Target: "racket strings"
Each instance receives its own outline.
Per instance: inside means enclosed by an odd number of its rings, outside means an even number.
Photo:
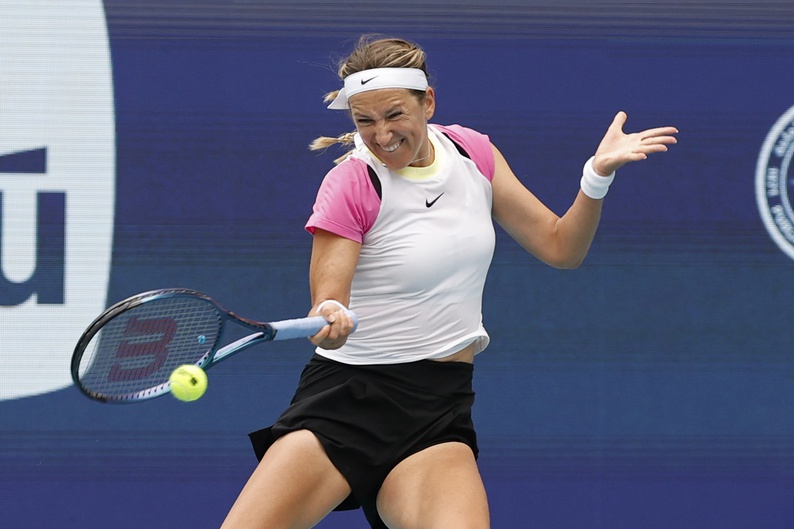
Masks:
[[[102,325],[87,344],[80,360],[78,371],[80,381],[84,389],[98,396],[111,399],[139,398],[141,392],[162,391],[174,369],[183,364],[196,364],[209,354],[218,340],[223,321],[219,312],[211,303],[198,298],[175,296],[152,299],[116,315]]]

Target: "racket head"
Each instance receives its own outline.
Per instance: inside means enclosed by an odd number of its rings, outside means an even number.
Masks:
[[[229,316],[212,298],[199,292],[186,289],[165,289],[143,293],[124,300],[110,307],[92,323],[82,335],[73,353],[71,365],[72,378],[79,389],[90,398],[103,402],[128,403],[157,397],[170,391],[169,376],[178,366],[188,364],[208,368],[221,337],[225,321]]]

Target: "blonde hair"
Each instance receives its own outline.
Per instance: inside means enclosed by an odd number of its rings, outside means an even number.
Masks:
[[[353,52],[339,63],[337,74],[342,81],[349,75],[365,70],[377,68],[415,68],[420,69],[428,76],[425,52],[416,44],[403,39],[373,35],[364,35],[359,40]],[[353,145],[356,131],[351,131],[335,137],[321,136],[312,141],[309,146],[310,150],[323,150],[337,144],[346,145]],[[339,91],[335,90],[326,94],[323,99],[327,103],[335,99]],[[425,92],[411,90],[421,102],[424,98]],[[348,152],[334,161],[338,164],[345,160],[352,151]]]

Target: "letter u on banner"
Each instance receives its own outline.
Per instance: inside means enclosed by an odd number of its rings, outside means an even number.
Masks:
[[[0,130],[0,383],[0,400],[30,396],[61,389],[71,384],[69,361],[73,347],[83,330],[106,306],[111,262],[115,197],[115,120],[110,45],[102,0],[39,0],[35,2],[0,2],[0,80],[0,106],[3,115]]]

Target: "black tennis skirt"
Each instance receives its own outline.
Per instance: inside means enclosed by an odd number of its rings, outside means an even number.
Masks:
[[[478,450],[471,414],[474,397],[472,386],[473,364],[461,362],[441,362],[429,360],[391,365],[349,365],[330,360],[315,354],[303,370],[297,390],[291,404],[273,426],[249,434],[259,460],[275,440],[290,432],[304,429],[312,431],[319,439],[331,461],[347,480],[353,492],[336,510],[355,509],[362,505],[370,521],[381,484],[396,465],[409,456],[431,446],[446,442],[461,442],[470,446],[476,458]]]

